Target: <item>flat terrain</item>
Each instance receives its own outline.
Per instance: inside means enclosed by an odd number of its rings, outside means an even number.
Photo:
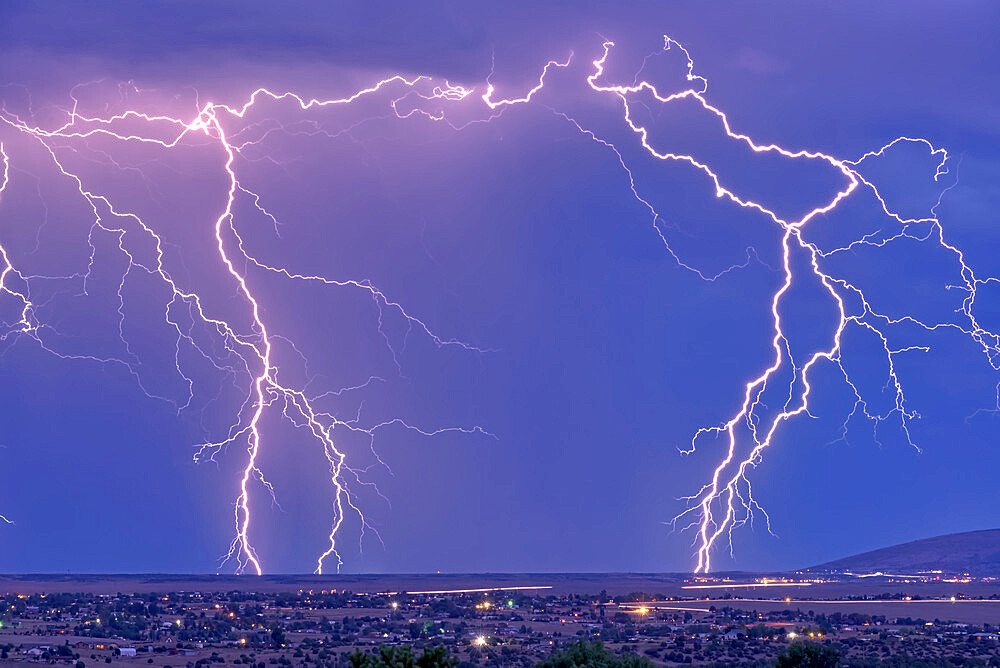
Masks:
[[[838,612],[844,614],[852,613],[884,616],[890,619],[902,617],[931,621],[937,619],[969,624],[1000,624],[1000,600],[958,600],[954,602],[938,600],[904,601],[853,601],[793,600],[789,602],[770,600],[713,599],[713,600],[670,602],[668,610],[689,610],[695,613],[704,612],[709,606],[722,607],[766,613],[786,610],[829,615]],[[660,610],[665,604],[654,606]]]
[[[1000,596],[1000,582],[908,582],[897,578],[877,577],[813,583],[808,586],[784,586],[775,582],[766,587],[746,586],[763,577],[775,578],[775,574],[735,573],[718,573],[703,584],[712,586],[701,590],[690,574],[596,573],[472,573],[468,574],[390,574],[310,575],[184,575],[162,574],[125,575],[112,574],[80,575],[0,575],[0,594],[73,592],[90,593],[115,593],[256,591],[263,593],[332,590],[366,593],[407,592],[413,593],[488,588],[544,587],[552,594],[578,593],[595,594],[605,590],[612,595],[641,592],[662,596],[698,598],[732,595],[748,598],[838,598],[846,596],[871,596],[902,592],[912,596],[945,597],[961,594],[979,597]],[[724,587],[729,581],[738,586]]]
[[[1000,582],[908,582],[890,578],[869,578],[810,583],[806,586],[776,583],[766,586],[752,586],[760,576],[748,574],[719,574],[712,583],[691,580],[691,575],[602,573],[588,574],[548,573],[544,574],[456,574],[289,576],[111,575],[38,575],[0,576],[0,594],[23,594],[75,592],[96,594],[190,592],[209,593],[235,591],[270,593],[333,590],[358,593],[427,592],[527,587],[538,588],[537,594],[595,594],[606,590],[611,596],[640,592],[659,599],[658,605],[699,611],[714,606],[769,612],[787,609],[830,614],[834,612],[951,620],[960,622],[1000,624]],[[666,597],[681,599],[667,603],[662,600]],[[849,598],[863,598],[868,600],[843,600]]]
[[[678,591],[687,576],[683,574],[629,574],[615,573],[575,574],[556,573],[534,574],[502,574],[322,575],[267,575],[263,576],[150,574],[146,575],[0,575],[0,593],[40,593],[63,592],[106,593],[138,593],[187,591],[214,592],[238,590],[267,593],[334,589],[358,593],[409,592],[501,587],[550,586],[552,593],[597,593],[604,589],[613,594],[641,591],[657,592]]]

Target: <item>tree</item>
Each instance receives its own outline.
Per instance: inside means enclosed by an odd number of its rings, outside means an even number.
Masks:
[[[378,654],[369,654],[358,651],[353,652],[348,657],[352,668],[453,668],[458,662],[457,658],[452,656],[447,648],[442,645],[425,650],[420,657],[414,657],[412,650],[409,646],[397,647],[381,646]]]
[[[417,666],[420,668],[451,668],[458,663],[457,658],[452,657],[448,649],[444,645],[440,645],[426,650],[423,653],[417,660]]]
[[[775,664],[776,668],[794,668],[798,667],[809,668],[835,668],[841,664],[839,651],[832,647],[824,646],[811,642],[800,641],[792,643],[787,650],[778,656]]]
[[[535,668],[654,668],[655,664],[647,658],[629,654],[618,657],[605,649],[602,643],[598,642],[590,643],[582,640],[570,645],[567,649],[553,653],[548,657],[536,664]]]

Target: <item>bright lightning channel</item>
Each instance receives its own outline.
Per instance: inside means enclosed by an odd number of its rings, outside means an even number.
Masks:
[[[680,43],[667,36],[657,54],[677,53],[686,61],[686,89],[666,94],[637,74],[629,84],[607,82],[605,70],[615,43],[606,39],[582,82],[589,94],[616,98],[623,122],[641,149],[653,159],[684,164],[705,176],[717,197],[771,221],[780,230],[781,282],[770,298],[772,362],[744,384],[740,403],[722,423],[697,429],[686,452],[692,452],[704,438],[723,438],[724,452],[705,486],[684,500],[688,507],[673,520],[695,533],[696,572],[708,572],[716,543],[725,535],[732,551],[732,530],[751,522],[756,511],[768,517],[754,497],[749,476],[785,421],[809,412],[812,373],[822,362],[836,366],[855,399],[842,427],[858,414],[878,424],[895,419],[911,445],[910,422],[919,415],[909,408],[896,369],[898,355],[929,350],[929,345],[892,346],[887,329],[902,323],[926,332],[948,329],[969,337],[982,349],[991,367],[1000,370],[1000,336],[981,326],[974,313],[977,289],[1000,278],[978,278],[959,249],[947,241],[935,209],[949,188],[943,188],[936,203],[924,217],[907,217],[892,210],[876,186],[859,172],[862,164],[904,143],[924,147],[937,162],[934,181],[949,173],[950,154],[923,138],[900,137],[853,160],[818,152],[758,142],[733,128],[726,114],[707,100],[708,80],[696,73],[693,58]],[[234,140],[243,131],[232,128],[259,104],[287,102],[304,111],[349,105],[364,97],[385,93],[395,117],[443,122],[456,130],[500,117],[506,109],[535,103],[550,110],[585,136],[610,150],[626,173],[632,195],[650,212],[661,242],[679,265],[710,282],[746,263],[710,275],[684,261],[670,245],[658,222],[663,218],[639,189],[621,148],[559,109],[551,99],[541,104],[549,75],[557,70],[572,73],[573,55],[545,64],[534,86],[518,97],[497,100],[491,74],[479,90],[424,76],[392,75],[342,98],[310,99],[257,87],[241,106],[205,102],[190,120],[129,109],[106,117],[81,114],[75,98],[63,124],[46,129],[6,110],[0,113],[2,126],[36,141],[92,212],[91,234],[109,234],[128,261],[118,292],[120,299],[129,273],[138,270],[158,279],[172,292],[163,316],[177,334],[177,346],[188,345],[210,360],[212,356],[174,316],[173,310],[184,308],[192,318],[212,329],[249,379],[246,397],[225,438],[199,446],[195,459],[210,459],[233,443],[245,443],[247,455],[234,508],[235,533],[225,560],[234,559],[238,571],[264,572],[252,540],[251,487],[255,481],[273,494],[257,463],[264,441],[259,428],[263,414],[271,407],[313,436],[327,459],[334,498],[328,548],[317,558],[316,571],[321,573],[328,558],[342,565],[336,539],[348,514],[358,516],[363,530],[377,532],[365,518],[348,483],[364,484],[336,443],[334,429],[369,435],[391,424],[428,436],[447,431],[487,435],[482,427],[425,430],[396,418],[367,428],[315,408],[316,396],[279,381],[270,330],[242,266],[250,265],[292,281],[359,290],[369,295],[380,313],[392,309],[437,345],[482,350],[456,339],[442,337],[368,281],[334,279],[272,264],[250,253],[234,224],[234,205],[241,196],[277,224],[257,193],[246,188],[237,177],[243,149],[262,140]],[[253,323],[248,332],[204,309],[200,293],[182,288],[166,268],[161,237],[136,214],[116,207],[109,197],[88,186],[86,176],[67,168],[59,156],[60,145],[97,137],[174,149],[193,136],[205,136],[222,148],[222,169],[227,182],[224,205],[212,218],[216,254],[239,293]],[[824,163],[841,175],[843,185],[829,198],[795,220],[784,219],[767,203],[756,201],[730,188],[710,165],[690,155],[658,150],[632,110],[638,95],[650,96],[664,106],[686,99],[717,120],[725,137],[754,151],[790,160]],[[958,281],[948,287],[965,293],[959,311],[962,323],[932,322],[877,310],[863,290],[826,267],[828,258],[865,246],[879,248],[903,238],[939,244],[953,259]],[[20,302],[19,318],[1,338],[29,337],[45,350],[60,357],[123,365],[142,387],[142,378],[129,359],[63,353],[53,347],[54,327],[39,320],[30,289],[33,282],[56,279],[85,281],[90,272],[48,278],[22,273],[0,243],[0,292]],[[835,306],[838,315],[827,345],[793,360],[780,309],[795,282],[817,280]],[[838,248],[822,249],[804,235],[810,221],[830,212],[862,189],[874,194],[882,213],[899,227],[891,235],[868,234]],[[842,337],[850,326],[869,332],[881,342],[895,403],[885,413],[873,412],[842,363]],[[782,409],[768,416],[762,397],[782,374],[791,375]],[[142,261],[128,252],[124,238],[140,234],[156,243],[153,262]],[[452,108],[482,103],[483,116],[461,124],[449,119]],[[0,201],[11,180],[10,157],[0,144],[3,172]],[[807,277],[799,276],[791,257],[802,253],[808,259]],[[917,224],[929,226],[929,233],[916,236]],[[177,372],[193,387],[178,359]]]

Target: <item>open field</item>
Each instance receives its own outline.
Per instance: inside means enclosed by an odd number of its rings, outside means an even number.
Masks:
[[[670,602],[669,606],[694,612],[714,606],[769,612],[788,609],[830,614],[835,612],[950,620],[967,623],[1000,623],[1000,582],[906,582],[884,578],[866,578],[800,585],[772,583],[765,587],[752,585],[757,576],[730,573],[725,582],[717,581],[709,587],[685,574],[648,574],[602,573],[584,574],[546,573],[542,574],[520,574],[304,575],[243,576],[227,575],[0,575],[0,594],[74,592],[98,594],[168,592],[202,592],[251,591],[265,593],[333,590],[363,593],[451,591],[524,587],[542,594],[595,594],[604,591],[613,596],[640,591],[661,600],[657,607],[668,605],[662,598],[684,599]],[[915,600],[884,600],[902,594]],[[865,598],[869,600],[842,600],[846,598]]]
[[[704,611],[711,606],[722,607],[766,613],[787,610],[828,615],[839,612],[843,614],[853,613],[884,616],[888,618],[907,617],[929,620],[939,619],[971,624],[1000,624],[1000,600],[959,600],[952,602],[947,600],[883,601],[792,600],[788,602],[771,600],[714,599],[710,600],[670,602],[668,610],[689,610],[696,614]]]
[[[876,597],[882,594],[904,592],[911,596],[940,598],[961,595],[976,597],[1000,596],[1000,582],[913,582],[892,578],[843,579],[829,582],[812,582],[803,587],[772,582],[766,587],[751,586],[762,577],[800,579],[792,574],[718,573],[708,582],[694,582],[690,574],[667,573],[470,573],[466,574],[359,574],[337,575],[190,575],[156,574],[124,575],[117,574],[71,575],[0,575],[0,593],[49,593],[58,592],[113,593],[256,591],[263,593],[332,590],[360,593],[425,592],[488,588],[544,588],[554,594],[576,593],[595,594],[604,591],[612,595],[640,592],[661,596],[693,598],[721,598],[729,595],[747,598],[772,598],[827,599],[854,596]],[[703,589],[699,585],[712,585]]]
[[[163,574],[124,575],[114,574],[78,575],[0,575],[0,593],[41,593],[64,592],[105,593],[137,593],[183,591],[215,592],[236,590],[268,593],[307,590],[335,590],[360,593],[409,592],[489,588],[546,587],[553,593],[597,593],[604,589],[613,594],[643,591],[679,596],[687,574],[641,574],[605,573],[585,574],[548,573],[540,574],[471,574],[423,574],[297,575],[185,575]]]

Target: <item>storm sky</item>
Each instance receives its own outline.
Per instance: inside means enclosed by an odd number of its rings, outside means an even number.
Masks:
[[[360,474],[353,488],[372,525],[364,532],[352,515],[338,542],[348,572],[683,571],[692,568],[692,536],[668,524],[709,477],[723,443],[704,439],[694,455],[681,455],[698,429],[728,420],[740,403],[744,384],[770,362],[770,297],[780,282],[779,227],[721,199],[698,171],[649,159],[623,120],[619,100],[595,95],[584,83],[606,40],[614,40],[608,75],[629,82],[667,35],[684,45],[709,84],[706,96],[741,131],[762,142],[854,159],[900,136],[926,138],[954,156],[939,182],[927,151],[905,146],[866,172],[895,206],[923,216],[949,185],[936,211],[947,236],[981,277],[1000,276],[1000,233],[995,226],[1000,160],[997,6],[989,2],[662,2],[426,3],[6,2],[0,10],[0,94],[5,114],[55,128],[76,96],[85,113],[115,113],[127,102],[191,119],[207,101],[238,106],[259,86],[319,98],[341,97],[392,74],[424,75],[484,92],[488,79],[501,97],[519,97],[536,84],[547,60],[573,60],[552,72],[539,96],[484,123],[482,105],[448,106],[410,98],[406,109],[445,110],[459,130],[417,112],[400,120],[390,105],[402,88],[336,110],[308,111],[273,100],[232,126],[261,139],[235,162],[240,181],[279,222],[240,197],[233,222],[250,252],[305,274],[368,281],[440,337],[469,345],[440,345],[389,306],[383,318],[365,290],[298,283],[247,268],[289,378],[316,394],[364,385],[329,397],[328,410],[365,427],[401,418],[425,431],[478,426],[490,434],[449,431],[428,437],[394,425],[341,441]],[[0,383],[0,512],[15,523],[0,526],[0,572],[214,572],[229,547],[245,442],[235,442],[210,461],[193,462],[197,444],[225,436],[247,379],[221,376],[187,350],[195,398],[175,369],[175,339],[162,321],[163,287],[139,273],[125,284],[121,333],[118,297],[124,254],[107,234],[88,241],[93,216],[32,140],[0,124],[12,179],[0,202],[0,242],[31,275],[88,274],[85,283],[35,281],[52,347],[66,356],[128,357],[133,367],[58,357],[14,330],[20,314],[5,296]],[[997,374],[972,339],[954,331],[897,332],[894,347],[929,346],[897,359],[910,411],[910,444],[896,420],[844,422],[853,405],[842,373],[820,368],[811,412],[784,425],[752,476],[755,495],[771,521],[740,529],[715,554],[715,569],[764,570],[805,566],[906,540],[997,526]],[[162,234],[172,273],[203,294],[211,312],[249,328],[245,306],[221,277],[211,231],[227,192],[222,152],[207,137],[169,152],[101,139],[59,142],[60,154],[94,189],[139,212]],[[268,572],[310,572],[330,533],[331,497],[326,462],[306,433],[280,421],[280,408],[264,418],[261,467],[276,494],[254,483],[252,537]],[[715,124],[694,111],[639,98],[636,108],[663,146],[681,146],[714,165],[734,186],[792,217],[824,202],[843,185],[834,172],[734,154]],[[961,301],[956,264],[929,244],[907,240],[839,258],[835,266],[889,311],[948,321]],[[833,324],[829,303],[806,283],[788,304],[796,354],[828,343]],[[816,243],[842,244],[887,224],[871,197],[861,197],[817,222]],[[845,338],[843,361],[878,411],[890,409],[883,358],[870,339]],[[675,50],[642,70],[666,88],[687,85]],[[975,307],[985,329],[1000,329],[1000,289],[984,286]],[[618,147],[658,220],[636,199],[617,155],[566,120],[566,115]],[[744,264],[714,281],[704,281],[667,252],[662,233],[681,261],[710,275]]]

